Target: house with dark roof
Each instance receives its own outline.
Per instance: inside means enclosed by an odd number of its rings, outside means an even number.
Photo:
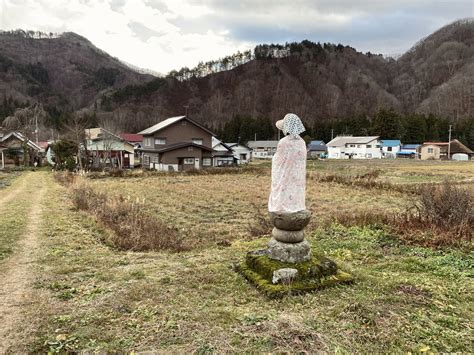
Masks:
[[[325,156],[327,152],[327,147],[323,141],[319,140],[313,140],[312,142],[311,140],[307,147],[307,157],[310,158],[318,158],[322,156]]]
[[[181,171],[211,167],[213,164],[213,150],[212,137],[216,135],[204,126],[186,116],[175,116],[167,119],[154,125],[138,133],[143,136],[142,157],[142,165],[147,168],[163,171]]]

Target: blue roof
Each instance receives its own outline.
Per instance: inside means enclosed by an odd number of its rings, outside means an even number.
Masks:
[[[419,144],[406,144],[402,146],[402,149],[416,149],[421,145]]]
[[[392,147],[399,146],[401,145],[401,141],[399,140],[382,140],[381,142],[382,146],[387,147]]]
[[[311,140],[309,144],[312,145],[324,145],[324,142],[320,140],[313,140],[312,142]]]
[[[409,151],[400,151],[395,154],[400,155],[411,155],[415,154],[415,152]]]

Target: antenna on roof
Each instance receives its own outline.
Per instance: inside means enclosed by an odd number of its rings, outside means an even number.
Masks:
[[[183,106],[185,109],[185,115],[187,118],[187,114],[189,105],[185,105]]]

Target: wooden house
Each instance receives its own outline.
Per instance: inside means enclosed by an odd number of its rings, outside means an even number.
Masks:
[[[452,139],[450,143],[446,142],[426,142],[421,146],[420,153],[420,160],[445,160],[450,159],[453,154],[465,154],[471,157],[474,155],[473,151],[456,139]],[[450,156],[448,158],[448,151]]]
[[[101,168],[105,167],[118,168],[134,168],[134,146],[115,134],[103,128],[92,128],[85,130],[86,140],[85,139],[86,145],[85,150],[91,163],[93,168]]]
[[[307,157],[311,159],[318,158],[326,156],[327,152],[327,147],[323,141],[319,140],[313,140],[312,142],[311,140],[307,147]]]
[[[142,160],[142,165],[147,168],[163,171],[180,171],[210,167],[213,165],[213,153],[212,140],[214,133],[202,125],[186,116],[178,116],[169,118],[150,127],[138,133],[143,135]]]
[[[250,149],[251,149],[252,153],[252,158],[263,159],[271,159],[274,155],[276,153],[277,147],[279,140],[274,140],[260,141],[254,140],[256,141],[248,141],[247,144]]]
[[[29,139],[19,132],[11,132],[1,137],[0,143],[7,148],[4,151],[4,159],[5,157],[4,165],[10,165],[19,166],[25,164],[24,160],[25,150],[25,141],[29,160],[28,165],[33,166],[35,162],[40,163],[41,159],[44,152],[41,147]]]
[[[234,152],[231,147],[221,141],[215,137],[212,137],[212,142],[213,154],[212,152],[213,160],[213,166],[219,167],[228,166],[232,166],[236,164],[236,160],[234,156]]]

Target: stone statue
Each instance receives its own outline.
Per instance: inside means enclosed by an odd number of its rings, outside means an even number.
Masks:
[[[281,120],[276,123],[277,128],[281,130],[286,136],[279,141],[276,152],[272,161],[272,176],[271,189],[268,206],[273,225],[272,238],[269,244],[269,257],[280,261],[293,263],[310,260],[311,255],[310,244],[304,240],[304,234],[303,230],[309,222],[311,215],[306,209],[305,202],[306,168],[307,153],[305,141],[299,136],[305,129],[300,119],[297,115],[289,113]]]
[[[270,297],[278,297],[294,293],[309,292],[329,285],[352,281],[352,276],[340,270],[334,262],[320,253],[312,253],[310,243],[305,239],[304,230],[311,218],[311,212],[306,210],[305,199],[306,173],[306,146],[304,140],[299,136],[305,129],[299,117],[294,114],[288,114],[275,124],[285,135],[278,144],[277,149],[272,161],[272,175],[271,190],[268,205],[270,219],[273,225],[272,236],[268,244],[268,248],[248,252],[244,261],[237,266],[237,270],[247,279]]]

